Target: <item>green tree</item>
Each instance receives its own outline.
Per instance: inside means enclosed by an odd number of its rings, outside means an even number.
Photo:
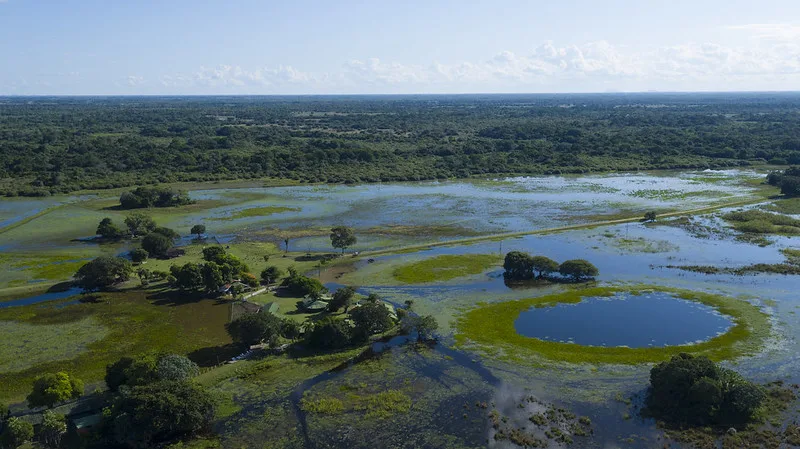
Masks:
[[[96,234],[106,239],[117,239],[122,238],[124,234],[122,230],[114,224],[111,218],[105,217],[107,218],[102,219],[97,227]]]
[[[34,380],[32,392],[28,395],[27,400],[30,407],[39,407],[44,406],[51,408],[57,403],[80,397],[83,393],[84,387],[82,381],[72,377],[65,372],[43,374]]]
[[[262,341],[269,341],[275,336],[280,335],[282,323],[281,320],[270,312],[262,311],[263,312],[246,314],[229,323],[225,326],[228,333],[233,340],[238,343],[248,345],[256,344]]]
[[[348,310],[353,304],[356,291],[356,289],[350,286],[345,286],[336,290],[332,296],[332,298],[328,305],[329,311],[336,312],[343,307],[346,314]]]
[[[45,447],[56,449],[61,446],[61,441],[67,430],[67,424],[64,416],[55,413],[49,410],[48,410],[43,413],[42,422],[39,428],[37,436],[39,440],[43,443]]]
[[[148,252],[151,257],[162,257],[166,255],[169,250],[173,247],[173,239],[170,238],[160,233],[152,232],[144,237],[141,242],[142,248]]]
[[[342,254],[344,254],[345,249],[356,244],[357,240],[353,230],[351,228],[343,226],[338,226],[331,229],[330,239],[333,247],[342,249]]]
[[[186,357],[181,355],[173,354],[168,354],[160,357],[156,363],[155,368],[155,372],[158,379],[164,381],[177,381],[188,380],[198,375],[199,371],[199,366]]]
[[[81,266],[74,276],[76,280],[77,285],[87,290],[93,290],[107,288],[130,279],[133,268],[130,262],[123,258],[107,256],[101,256]]]
[[[282,271],[276,266],[270,266],[266,268],[261,272],[261,277],[262,281],[266,284],[271,284],[277,281],[280,276],[282,275]]]
[[[529,254],[518,251],[510,251],[505,257],[503,266],[505,270],[504,277],[513,280],[523,280],[532,278],[533,274],[533,259]]]
[[[365,340],[371,335],[378,333],[384,332],[390,328],[393,324],[389,310],[380,302],[364,302],[361,306],[356,308],[350,313],[355,326],[354,337],[361,340]]]
[[[652,222],[656,221],[657,216],[655,212],[653,211],[649,211],[645,213],[644,217],[644,221],[647,222]]]
[[[306,331],[306,342],[310,347],[322,349],[339,349],[345,347],[350,344],[353,332],[351,326],[342,320],[329,317],[316,322]]]
[[[281,323],[281,336],[285,338],[293,341],[297,339],[301,335],[301,331],[300,326],[296,321],[289,319],[283,319]]]
[[[176,231],[170,228],[164,227],[160,227],[160,226],[155,228],[152,232],[155,233],[160,234],[164,236],[173,240],[179,238],[180,234]]]
[[[200,290],[206,286],[203,271],[200,265],[190,262],[179,267],[174,265],[170,267],[171,273],[176,279],[175,286],[180,289],[185,291]]]
[[[147,251],[141,248],[135,248],[129,252],[129,256],[134,263],[141,263],[147,260],[149,255]]]
[[[284,279],[282,284],[290,295],[301,297],[308,295],[318,295],[326,290],[319,280],[311,278],[298,274],[296,273]]]
[[[213,262],[204,263],[201,268],[203,283],[208,292],[217,292],[221,286],[224,285],[224,277],[219,265]]]
[[[129,394],[120,396],[115,404],[109,408],[106,424],[109,434],[116,444],[128,447],[158,447],[162,443],[172,441],[181,438],[190,437],[208,429],[214,416],[215,402],[211,394],[199,385],[186,381],[170,382],[166,380],[132,388]]]
[[[538,272],[538,277],[541,278],[551,275],[553,273],[558,272],[559,268],[559,263],[547,257],[543,256],[535,256],[531,258],[531,266],[534,271]]]
[[[202,252],[204,260],[213,262],[218,263],[227,254],[224,248],[220,246],[211,246],[209,247],[203,248]]]
[[[409,333],[415,330],[417,331],[417,337],[418,341],[434,340],[435,338],[434,334],[438,328],[438,323],[434,317],[430,315],[424,316],[418,316],[409,314],[405,314],[401,322],[402,329],[404,333]]]
[[[124,221],[131,235],[135,237],[153,232],[157,227],[155,222],[152,218],[145,214],[140,212],[133,212],[126,217]]]
[[[599,273],[598,269],[588,261],[581,259],[575,259],[563,262],[559,267],[559,272],[562,276],[569,277],[576,281],[597,276]]]
[[[131,386],[142,385],[154,382],[158,379],[156,369],[156,365],[159,359],[158,355],[151,353],[147,353],[132,357],[123,357],[114,363],[107,365],[104,379],[107,387],[112,391],[117,391],[121,385]]]
[[[195,235],[198,240],[202,238],[202,235],[206,233],[206,229],[205,225],[200,224],[196,225],[195,225],[191,228],[190,233]]]
[[[34,435],[34,430],[33,425],[21,419],[14,417],[7,419],[3,432],[0,436],[0,441],[4,448],[16,448],[29,441],[31,441]]]

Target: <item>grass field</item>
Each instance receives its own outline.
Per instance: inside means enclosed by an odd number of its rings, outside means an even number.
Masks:
[[[0,325],[6,339],[8,330],[12,336],[29,337],[26,341],[15,344],[4,344],[2,352],[5,368],[0,378],[3,387],[0,393],[0,400],[11,401],[21,400],[30,388],[33,378],[44,372],[67,371],[82,379],[89,385],[101,381],[107,365],[124,356],[151,351],[162,351],[187,354],[194,359],[205,364],[224,360],[231,355],[230,340],[223,327],[229,317],[229,306],[226,302],[209,299],[196,299],[155,287],[151,289],[98,294],[96,301],[59,306],[68,303],[71,299],[40,305],[14,307],[0,310]],[[19,359],[25,362],[8,362]]]
[[[570,290],[560,294],[488,304],[484,303],[462,315],[458,320],[456,340],[462,346],[477,346],[488,354],[517,362],[531,363],[541,358],[572,363],[595,363],[634,364],[658,362],[682,352],[704,355],[713,360],[728,360],[757,352],[770,334],[769,318],[757,307],[745,301],[699,292],[652,286],[636,286],[632,287],[600,287]],[[698,302],[716,308],[719,312],[732,318],[734,325],[724,334],[698,344],[642,348],[586,346],[568,343],[552,342],[523,336],[516,332],[514,322],[521,313],[532,307],[547,307],[560,303],[578,303],[585,297],[610,296],[617,292],[630,292],[634,294],[641,291],[658,291],[671,293],[680,298]]]
[[[403,283],[412,284],[427,283],[441,281],[446,281],[466,276],[479,274],[499,264],[501,259],[498,255],[486,254],[468,254],[464,255],[443,255],[399,266],[393,272],[394,278]]]

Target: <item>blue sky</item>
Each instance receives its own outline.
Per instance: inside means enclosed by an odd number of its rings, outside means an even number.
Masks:
[[[169,0],[0,0],[0,94],[289,94],[535,92],[800,90],[800,5],[799,1],[683,0],[660,1],[516,0],[340,1]]]

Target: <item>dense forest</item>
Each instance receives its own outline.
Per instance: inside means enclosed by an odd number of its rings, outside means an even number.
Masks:
[[[243,97],[0,97],[0,195],[46,195],[83,189],[109,188],[166,182],[270,177],[309,182],[366,182],[434,179],[499,174],[541,174],[648,169],[726,167],[768,163],[777,164],[800,164],[800,94],[740,93],[728,94],[471,95],[428,96]]]

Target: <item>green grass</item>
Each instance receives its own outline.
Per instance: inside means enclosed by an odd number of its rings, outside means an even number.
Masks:
[[[764,208],[768,210],[785,214],[792,214],[790,215],[800,214],[800,198],[790,198],[788,199],[784,199],[778,200],[764,207]]]
[[[395,268],[392,276],[398,281],[409,284],[416,284],[450,280],[462,277],[481,273],[497,265],[501,259],[498,255],[484,254],[465,254],[463,255],[443,255],[406,264]]]
[[[685,352],[706,356],[714,360],[727,360],[754,353],[759,350],[770,333],[769,318],[759,308],[745,301],[704,293],[662,287],[641,286],[637,287],[601,287],[571,290],[564,293],[533,298],[489,304],[484,303],[462,315],[458,320],[456,340],[460,346],[474,344],[499,358],[520,362],[533,361],[538,357],[572,363],[598,363],[631,364],[649,363],[664,360],[677,353]],[[670,293],[681,298],[698,302],[714,307],[720,312],[732,318],[734,324],[726,333],[699,344],[671,346],[654,348],[598,347],[545,341],[520,335],[515,331],[514,322],[520,313],[532,307],[548,307],[560,303],[579,303],[584,297],[599,296],[610,296],[618,292],[630,292],[634,294],[646,291],[658,291]]]
[[[263,207],[257,207],[244,209],[237,211],[226,217],[215,218],[212,220],[231,220],[243,218],[266,216],[278,213],[287,212],[295,212],[300,210],[299,208],[279,206],[267,206]]]
[[[41,363],[63,360],[67,360],[87,351],[89,345],[103,339],[107,335],[109,330],[92,317],[88,317],[81,320],[67,323],[46,325],[37,325],[11,321],[0,321],[0,333],[3,339],[3,344],[0,348],[0,373],[6,373],[28,369]]]
[[[758,234],[796,235],[800,234],[800,220],[780,214],[777,214],[754,209],[743,211],[736,211],[725,214],[722,218],[733,224],[734,229],[740,232]]]
[[[0,339],[8,341],[23,332],[30,332],[31,327],[35,328],[37,337],[22,345],[4,345],[2,358],[27,358],[40,351],[58,355],[58,359],[46,358],[17,371],[0,373],[0,401],[20,401],[28,391],[34,377],[44,372],[67,371],[90,384],[102,381],[106,365],[124,356],[151,351],[165,351],[189,355],[197,360],[215,362],[218,356],[223,360],[230,355],[229,338],[223,327],[228,320],[229,306],[211,299],[199,300],[155,288],[148,291],[130,291],[100,294],[98,302],[69,305],[63,308],[51,307],[65,301],[52,302],[46,307],[35,305],[0,309],[0,323],[6,323],[0,330]],[[65,348],[76,348],[69,358]]]

